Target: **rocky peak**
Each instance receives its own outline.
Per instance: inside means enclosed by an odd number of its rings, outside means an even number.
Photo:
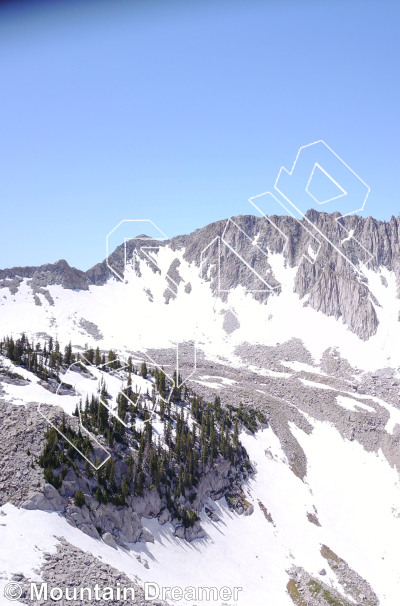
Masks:
[[[66,260],[62,259],[52,264],[45,264],[37,267],[33,266],[21,267],[16,267],[9,269],[0,270],[0,280],[13,279],[17,277],[24,278],[31,278],[33,288],[40,288],[56,284],[61,285],[65,288],[70,289],[78,289],[87,290],[90,282],[84,272],[70,266]]]
[[[279,283],[269,263],[269,254],[282,254],[287,267],[297,267],[294,289],[312,308],[340,319],[363,340],[376,333],[378,322],[376,307],[380,305],[370,291],[367,280],[360,280],[355,268],[367,267],[376,271],[385,268],[395,273],[399,297],[400,291],[400,263],[399,218],[392,217],[389,222],[379,221],[371,217],[343,216],[338,212],[324,213],[311,208],[301,222],[291,216],[258,217],[251,215],[243,215],[212,223],[189,234],[158,242],[159,248],[167,246],[174,251],[184,250],[184,259],[200,268],[201,257],[205,268],[209,268],[210,288],[215,291],[218,283],[218,261],[220,265],[222,288],[228,290],[240,285],[253,292],[261,304],[268,299],[269,293],[258,294],[253,291],[266,290],[260,276],[279,294]],[[110,267],[123,276],[125,253],[129,259],[149,236],[142,233],[125,244],[118,246],[107,259],[84,272],[69,266],[64,259],[37,267],[18,267],[0,271],[0,281],[10,287],[9,279],[30,278],[33,290],[57,283],[68,289],[88,289],[89,284],[104,285],[113,274]]]

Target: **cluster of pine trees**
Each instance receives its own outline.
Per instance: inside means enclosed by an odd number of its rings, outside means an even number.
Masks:
[[[181,377],[175,372],[171,383],[163,369],[149,369],[144,361],[140,368],[135,368],[130,357],[125,365],[114,351],[102,352],[97,348],[86,348],[83,355],[73,352],[70,342],[61,353],[59,341],[50,338],[44,345],[31,343],[23,333],[18,340],[7,337],[0,342],[0,354],[6,355],[13,363],[33,372],[44,380],[52,377],[60,381],[57,373],[75,363],[83,368],[91,364],[102,367],[104,373],[118,371],[125,373],[126,385],[117,396],[118,419],[111,409],[104,374],[98,392],[78,405],[74,415],[80,415],[84,427],[93,434],[103,436],[113,456],[96,472],[79,454],[72,444],[89,459],[93,461],[94,451],[89,437],[73,429],[63,416],[58,431],[51,426],[46,434],[46,442],[38,463],[43,467],[46,480],[59,489],[70,466],[77,470],[77,459],[85,464],[87,477],[96,476],[97,482],[92,494],[99,503],[111,502],[125,507],[129,495],[142,495],[145,491],[155,487],[171,511],[188,527],[197,520],[197,512],[181,505],[188,500],[192,504],[196,498],[196,488],[202,475],[210,470],[218,459],[225,459],[235,466],[251,467],[245,450],[239,442],[239,428],[242,424],[252,431],[256,430],[258,421],[265,422],[264,416],[254,411],[250,413],[243,407],[222,407],[220,397],[216,396],[213,403],[206,402],[186,386],[180,387]],[[149,379],[150,394],[139,396],[132,388],[133,373]],[[157,415],[164,425],[162,435],[154,435],[149,408],[157,405]],[[118,457],[124,461],[124,472],[117,483],[115,477],[115,462]],[[74,501],[81,506],[86,502],[83,494],[78,494]],[[117,456],[114,448],[116,442],[120,445]],[[137,418],[145,423],[137,424]]]
[[[46,382],[49,378],[53,378],[59,382],[58,373],[63,362],[63,356],[60,350],[59,342],[50,337],[49,341],[42,346],[40,342],[34,343],[29,341],[23,332],[21,337],[15,340],[11,337],[5,337],[0,342],[0,354],[4,355],[12,361],[15,365],[20,366],[33,373]]]
[[[219,457],[229,460],[234,465],[242,464],[249,465],[244,448],[240,444],[238,436],[238,420],[232,411],[227,412],[222,409],[219,397],[215,398],[214,404],[206,403],[195,394],[191,395],[191,404],[181,401],[178,406],[166,402],[163,413],[163,437],[155,437],[149,411],[129,386],[119,394],[118,412],[121,419],[129,419],[132,427],[128,429],[111,413],[100,397],[94,395],[86,400],[80,411],[84,427],[93,433],[103,435],[111,448],[115,441],[126,445],[125,455],[126,470],[119,485],[115,483],[114,458],[109,459],[97,473],[98,483],[92,494],[99,503],[112,502],[117,505],[126,505],[126,499],[130,494],[141,495],[148,489],[155,487],[161,498],[165,498],[168,508],[188,526],[197,520],[197,513],[180,505],[180,496],[192,502],[196,499],[196,488],[202,474],[208,471]],[[59,436],[55,444],[54,430],[49,430],[40,463],[45,469],[46,478],[58,488],[68,465],[73,465],[75,458],[81,458],[75,451],[71,457],[71,447]],[[67,426],[67,434],[64,420],[60,429],[89,459],[91,454],[88,438],[83,438]],[[144,419],[143,429],[135,429],[135,418]],[[92,476],[91,468],[86,463],[86,471]],[[179,411],[172,412],[172,406]]]
[[[59,374],[60,370],[64,370],[75,363],[82,365],[89,363],[97,366],[104,365],[103,372],[120,369],[122,365],[116,353],[111,349],[107,354],[100,352],[99,346],[95,349],[86,347],[84,354],[73,353],[71,341],[66,345],[62,353],[58,340],[51,337],[43,343],[30,341],[23,332],[20,338],[16,339],[8,336],[0,340],[0,354],[5,356],[13,362],[16,366],[20,366],[33,373],[46,382],[50,378],[60,381]],[[138,373],[138,370],[134,368],[130,357],[128,363],[129,372]],[[145,375],[147,377],[147,368]]]
[[[50,426],[45,434],[46,442],[38,461],[40,466],[44,469],[44,475],[47,482],[53,485],[57,489],[61,488],[62,482],[70,466],[76,467],[75,462],[76,459],[82,459],[78,452],[78,450],[84,454],[89,459],[93,451],[93,446],[88,436],[83,436],[80,430],[77,433],[66,421],[64,413],[57,432],[55,427]],[[63,434],[67,439],[62,438]]]

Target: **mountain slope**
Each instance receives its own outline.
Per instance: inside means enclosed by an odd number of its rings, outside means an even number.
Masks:
[[[62,349],[70,342],[75,356],[96,348],[105,356],[111,348],[124,360],[145,361],[153,370],[163,368],[170,379],[177,364],[187,388],[211,403],[217,393],[225,411],[231,406],[248,412],[250,421],[262,413],[263,423],[251,434],[243,421],[240,437],[255,472],[243,479],[241,503],[248,502],[250,515],[240,515],[226,496],[210,495],[199,506],[200,523],[205,533],[190,543],[177,535],[171,520],[162,525],[152,513],[137,509],[145,541],[114,549],[93,533],[91,537],[68,525],[63,503],[56,505],[63,516],[43,511],[17,509],[24,501],[5,471],[0,480],[7,487],[2,509],[6,526],[0,527],[7,543],[13,542],[20,527],[32,557],[18,567],[18,548],[9,563],[0,564],[4,584],[12,573],[21,572],[24,579],[33,578],[33,569],[43,566],[43,550],[69,550],[52,535],[64,536],[68,544],[101,557],[141,585],[147,581],[166,586],[242,586],[237,604],[316,605],[379,604],[393,606],[400,588],[396,551],[400,539],[398,470],[400,466],[399,348],[400,327],[398,218],[388,222],[310,212],[309,219],[339,248],[344,246],[351,265],[325,240],[316,243],[316,236],[292,217],[234,217],[164,242],[148,241],[142,235],[117,248],[108,259],[85,273],[69,267],[65,262],[34,268],[14,268],[0,272],[0,333],[18,339],[23,330],[35,349],[37,342],[48,344],[50,336],[57,337]],[[25,368],[14,368],[19,377],[13,377],[10,361],[2,360],[7,369],[0,384],[3,414],[13,421],[4,424],[2,437],[9,468],[27,465],[26,486],[37,482],[37,491],[44,492],[41,470],[30,471],[24,444],[32,439],[25,430],[24,414],[36,423],[38,405],[72,414],[78,399],[73,393],[53,393]],[[28,529],[33,522],[42,524],[43,544],[34,556],[37,540]],[[72,384],[71,376],[62,367],[60,380]],[[11,440],[24,445],[12,455]],[[162,433],[157,419],[152,419],[153,430]],[[39,509],[47,509],[52,499],[41,502]],[[112,530],[118,543],[117,519]]]

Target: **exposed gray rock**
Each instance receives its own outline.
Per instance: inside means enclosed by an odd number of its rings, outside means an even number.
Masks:
[[[20,285],[22,281],[21,277],[16,276],[11,279],[0,279],[0,288],[9,288],[9,290],[12,295],[16,294]]]
[[[103,542],[107,544],[109,546],[115,549],[117,549],[117,546],[113,537],[111,534],[111,533],[108,532],[104,534],[103,533],[102,538]]]
[[[72,606],[90,606],[94,603],[94,599],[89,600],[85,592],[83,599],[73,599],[73,588],[90,587],[93,593],[97,583],[101,596],[103,588],[110,587],[114,589],[114,599],[100,600],[99,603],[106,603],[112,606],[136,604],[138,606],[168,606],[165,602],[158,600],[145,600],[144,592],[139,583],[139,579],[133,575],[129,578],[126,574],[122,573],[115,568],[105,563],[101,559],[70,544],[62,537],[57,537],[58,541],[56,553],[44,553],[44,562],[39,571],[40,579],[48,584],[49,588],[60,587],[64,594],[68,588],[70,599],[64,601]],[[30,580],[20,573],[14,573],[15,580],[23,585],[24,593],[18,602],[27,605],[32,604],[29,593],[29,584]],[[127,591],[126,600],[123,595],[123,588],[134,588],[135,598],[133,603],[131,591]],[[121,587],[121,595],[117,599],[116,588]],[[148,568],[148,564],[144,561],[143,565]]]
[[[315,525],[320,527],[321,525],[315,513],[307,512],[307,517],[308,521]]]
[[[273,347],[245,344],[236,348],[236,354],[242,359],[242,366],[238,367],[206,360],[200,351],[197,357],[197,369],[195,379],[199,379],[204,374],[209,382],[211,377],[226,377],[232,384],[221,384],[219,394],[223,404],[250,406],[264,414],[267,424],[278,437],[292,471],[302,480],[307,472],[307,461],[303,450],[291,431],[290,422],[308,434],[312,432],[312,426],[302,412],[318,420],[332,423],[344,438],[356,440],[369,452],[382,450],[390,464],[400,469],[400,436],[396,431],[389,433],[386,428],[390,416],[387,409],[373,400],[364,398],[366,394],[377,397],[400,409],[400,383],[395,377],[396,371],[392,369],[382,369],[373,373],[361,373],[340,356],[339,352],[334,349],[328,350],[323,355],[321,368],[328,376],[321,375],[317,366],[315,374],[311,370],[315,363],[312,357],[299,340],[294,339]],[[175,349],[165,350],[149,350],[149,354],[166,366],[172,363],[176,354]],[[189,379],[188,385],[207,400],[212,401],[215,396],[215,389]],[[310,371],[294,371],[280,363],[286,360],[304,362],[311,367]],[[349,411],[338,405],[337,395],[354,398],[355,411]],[[285,373],[282,377],[261,375],[249,369],[249,365],[262,369],[267,368],[279,373]],[[306,385],[299,379],[304,379],[316,385]],[[371,411],[363,409],[367,404]]]
[[[31,278],[31,286],[34,291],[39,288],[45,287],[52,284],[57,284],[61,285],[65,288],[76,289],[88,289],[89,279],[83,271],[70,267],[68,263],[64,260],[60,260],[53,264],[47,264],[36,267],[32,266],[24,267],[16,267],[8,269],[0,270],[0,281],[5,279],[24,278]]]
[[[42,470],[36,462],[39,457],[45,441],[44,435],[46,428],[45,420],[37,413],[37,406],[33,405],[23,406],[14,406],[0,399],[0,456],[1,460],[0,471],[0,505],[10,502],[19,507],[22,503],[36,498],[40,500],[40,496],[34,497],[35,494],[43,496],[42,505],[46,504],[50,505],[50,501],[44,495],[45,483]],[[53,505],[49,508],[53,511]]]
[[[287,590],[294,604],[313,606],[326,606],[333,604],[340,606],[354,606],[353,595],[346,590],[346,598],[329,584],[314,576],[307,571],[300,567],[293,566],[290,570],[287,571],[290,577],[290,581],[287,585]],[[371,589],[368,593],[368,601],[356,602],[358,604],[368,604],[368,606],[379,606],[379,601]],[[321,569],[318,574],[321,576],[327,575],[325,569]],[[360,600],[361,591],[357,595]],[[353,574],[353,571],[348,573]]]
[[[30,510],[36,509],[48,511],[63,511],[67,503],[53,486],[45,484],[43,493],[39,492],[35,492],[29,493],[27,499],[21,503],[21,507]]]
[[[141,541],[144,542],[149,542],[154,543],[154,537],[150,531],[148,529],[144,528],[142,531],[140,538]]]
[[[169,513],[168,509],[163,509],[159,515],[158,516],[158,520],[160,525],[162,525],[166,523],[166,522],[170,520],[170,511]]]
[[[213,521],[217,523],[220,519],[219,515],[211,508],[209,507],[205,507],[205,512],[208,517]]]
[[[389,434],[386,428],[389,412],[375,400],[359,397],[367,394],[381,398],[394,406],[399,407],[399,381],[394,370],[383,369],[370,373],[359,374],[333,350],[325,352],[323,362],[327,376],[321,375],[310,355],[299,342],[292,341],[277,348],[254,348],[243,346],[239,351],[244,362],[243,368],[233,368],[214,362],[210,363],[199,356],[199,372],[212,376],[223,376],[237,382],[221,387],[221,398],[223,403],[251,405],[265,414],[267,421],[265,425],[278,435],[292,470],[300,479],[307,469],[307,461],[291,431],[291,423],[309,433],[313,427],[305,418],[302,411],[313,418],[330,422],[347,438],[351,436],[370,452],[381,450],[392,465],[400,468],[399,430]],[[42,449],[45,423],[33,406],[13,406],[2,402],[3,423],[0,427],[0,450],[6,462],[5,468],[0,468],[0,495],[19,505],[24,502],[34,503],[37,507],[57,511],[48,505],[54,500],[53,488],[46,488],[42,479],[43,470],[30,466]],[[68,503],[64,512],[69,521],[92,537],[99,538],[97,527],[101,528],[101,534],[110,533],[114,542],[119,546],[154,538],[143,531],[140,515],[158,516],[160,521],[167,521],[168,517],[156,491],[148,496],[132,499],[129,508],[119,508],[109,504],[99,506],[93,498],[89,497],[90,489],[84,476],[70,469],[65,479],[65,488],[60,497]],[[203,477],[199,486],[201,497],[196,505],[200,508],[210,497],[218,499],[232,480],[229,469],[222,463]],[[260,375],[249,370],[249,364],[263,367],[267,366],[291,376],[262,376],[264,394],[260,392]],[[204,530],[199,526],[179,530],[179,521],[174,521],[177,535],[189,541],[202,538]],[[251,511],[252,503],[246,504],[240,494],[240,485],[232,495],[232,507],[241,515]],[[336,402],[337,394],[352,398],[355,406],[367,404],[372,410],[366,411],[360,407],[353,411],[345,410]],[[311,367],[306,371],[293,371],[281,364],[282,360],[305,361]],[[69,502],[78,488],[87,495],[87,506],[79,508]],[[353,573],[353,585],[347,580],[346,591],[349,595],[354,584],[361,589],[360,595],[369,596],[368,589]],[[343,563],[335,573],[350,577]],[[195,384],[196,391],[211,394],[206,387]],[[300,379],[311,381],[313,385],[305,385]],[[315,510],[308,518],[310,522],[315,523],[310,517],[318,514]],[[311,595],[309,604],[318,604]],[[27,454],[28,445],[32,454]]]
[[[275,524],[271,515],[268,511],[264,504],[259,500],[258,499],[258,504],[265,517],[267,521],[273,525],[275,528]]]
[[[181,263],[179,259],[175,258],[172,262],[167,272],[167,277],[166,277],[168,288],[165,290],[164,295],[166,303],[175,298],[180,284],[183,280],[179,273],[179,267]]]
[[[37,294],[43,294],[47,301],[48,301],[49,305],[54,306],[54,300],[51,295],[48,289],[38,286],[36,282],[34,280],[30,280],[27,285],[31,286],[31,287],[33,294],[35,305],[41,306],[42,304],[40,298]]]
[[[185,529],[183,525],[180,525],[175,528],[174,535],[175,537],[183,539],[185,535]]]
[[[81,318],[79,322],[80,327],[82,327],[95,341],[100,340],[104,337],[103,336],[98,326],[94,323],[84,318]]]
[[[224,314],[223,329],[224,329],[226,333],[230,334],[232,333],[239,328],[240,328],[240,323],[238,318],[236,314],[229,310]]]
[[[231,466],[228,460],[220,460],[217,467],[216,464],[213,469],[213,473],[209,473],[202,476],[197,487],[197,491],[196,498],[193,504],[195,509],[199,509],[210,495],[215,501],[222,496],[229,487],[231,483],[229,475],[231,471]]]
[[[330,548],[325,545],[321,546],[321,554],[327,561],[330,567],[336,575],[338,580],[348,595],[349,595],[357,602],[365,602],[373,606],[379,603],[379,599],[367,581],[356,572],[341,558],[333,552]]]
[[[154,488],[151,490],[146,492],[146,496],[133,496],[129,497],[129,502],[132,508],[139,516],[143,516],[148,518],[157,516],[163,508],[163,504],[160,498],[158,491]]]

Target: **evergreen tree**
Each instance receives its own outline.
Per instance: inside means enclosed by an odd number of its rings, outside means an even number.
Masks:
[[[124,477],[122,482],[121,489],[121,495],[124,502],[125,504],[126,502],[126,500],[130,493],[128,484],[127,479],[128,478]]]
[[[77,491],[74,496],[74,502],[76,506],[82,508],[85,503],[85,496],[83,492],[81,491]]]
[[[116,360],[117,358],[115,352],[112,350],[110,350],[108,354],[108,359],[109,365],[108,363],[109,368],[114,369],[118,368],[117,367]]]
[[[239,443],[238,434],[238,419],[236,416],[234,426],[233,445],[235,450],[239,449],[238,448]]]
[[[71,340],[68,345],[65,348],[64,362],[68,367],[72,362],[72,349]]]
[[[95,353],[94,363],[97,367],[98,366],[101,364],[101,359],[99,347],[97,347]]]
[[[103,498],[103,492],[100,486],[101,485],[97,485],[96,491],[95,493],[95,497],[97,501],[99,504],[103,503],[104,499]]]

